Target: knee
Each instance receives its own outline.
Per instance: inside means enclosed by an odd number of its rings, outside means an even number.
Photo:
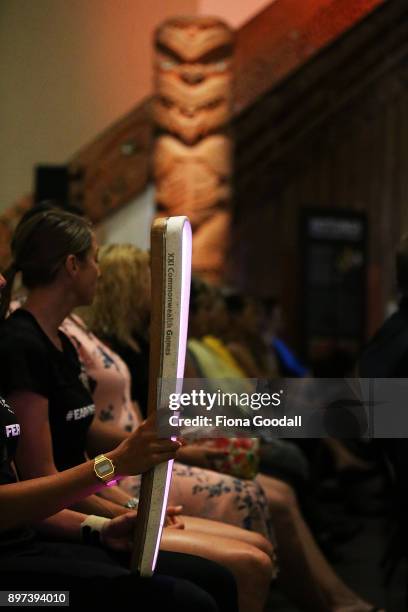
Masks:
[[[259,582],[268,586],[271,581],[273,576],[273,571],[272,562],[270,556],[264,552],[258,549],[254,548],[250,553],[249,566],[250,564],[250,576],[252,581],[255,575],[256,577],[257,575]]]
[[[251,543],[257,548],[267,555],[271,559],[274,555],[274,548],[271,542],[265,537],[258,533],[252,532],[251,537]]]
[[[241,552],[236,560],[238,572],[242,578],[246,578],[252,582],[253,584],[255,580],[258,585],[267,586],[271,582],[273,575],[273,569],[271,559],[266,553],[259,549],[254,547],[248,547]]]
[[[272,514],[277,513],[280,515],[285,515],[291,512],[297,508],[297,501],[296,496],[292,488],[287,484],[283,482],[279,482],[273,490],[268,492],[268,500]]]

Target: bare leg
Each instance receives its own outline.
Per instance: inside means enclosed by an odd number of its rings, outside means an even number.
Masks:
[[[191,530],[225,538],[230,538],[241,541],[260,549],[265,553],[273,560],[276,558],[275,552],[272,543],[259,533],[253,532],[242,528],[217,521],[203,518],[181,515],[180,519],[184,522],[186,530]]]
[[[289,501],[281,492],[274,489],[268,479],[258,476],[257,479],[263,488],[272,509],[273,522],[277,541],[280,570],[278,581],[287,596],[302,610],[309,612],[328,612],[329,608],[319,584],[315,579],[301,542],[298,531],[294,526],[293,515],[288,510]]]
[[[240,612],[263,612],[269,586],[272,576],[272,567],[270,558],[263,551],[247,543],[230,538],[226,538],[187,529],[183,530],[164,528],[160,549],[197,555],[215,561],[228,568],[233,574],[237,583]]]
[[[309,609],[305,604],[305,581],[310,580],[323,595],[326,609],[338,612],[367,612],[372,609],[372,605],[364,601],[345,584],[337,575],[331,567],[316,544],[315,540],[301,514],[294,492],[287,484],[272,478],[261,475],[258,480],[267,495],[275,525],[279,548],[279,555],[282,569],[281,574],[283,582],[292,584],[295,578],[298,585],[302,585],[302,601],[297,602],[305,609]],[[292,564],[296,557],[302,561]]]

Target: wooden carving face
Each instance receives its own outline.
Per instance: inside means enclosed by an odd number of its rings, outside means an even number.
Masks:
[[[161,127],[175,135],[186,143],[192,144],[202,137],[216,130],[228,121],[230,112],[232,71],[231,67],[232,37],[231,31],[224,24],[210,18],[194,19],[185,18],[172,20],[163,25],[156,33],[156,99],[154,105],[154,118]]]
[[[182,62],[197,62],[202,58],[224,47],[229,47],[229,53],[231,52],[232,38],[232,33],[229,27],[217,18],[205,17],[197,17],[181,17],[168,20],[157,30],[155,39],[156,45],[160,45],[179,57]]]
[[[193,226],[197,226],[212,215],[214,206],[228,201],[230,194],[230,187],[228,181],[231,170],[231,142],[223,135],[214,135],[193,146],[187,146],[170,136],[162,136],[157,140],[154,155],[154,165],[157,185],[156,198],[159,206],[166,210],[166,214],[175,215],[183,214],[188,216]]]
[[[193,229],[193,268],[213,280],[220,277],[228,243],[228,231],[230,220],[232,142],[226,127],[231,118],[232,96],[232,56],[233,34],[227,26],[215,18],[194,18],[171,19],[157,30],[155,40],[155,59],[156,93],[154,104],[154,119],[161,130],[156,139],[153,162],[156,188],[156,197],[159,213],[167,216],[188,215]]]

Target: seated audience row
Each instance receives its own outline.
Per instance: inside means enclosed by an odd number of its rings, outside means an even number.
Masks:
[[[365,612],[373,607],[353,592],[334,572],[317,545],[303,517],[294,491],[288,483],[265,473],[256,473],[263,444],[249,439],[246,456],[234,472],[225,450],[213,447],[209,441],[185,445],[156,438],[150,418],[146,420],[150,294],[149,256],[129,245],[103,247],[98,264],[98,248],[91,226],[81,217],[50,208],[31,211],[19,225],[12,242],[13,262],[6,275],[7,285],[0,300],[2,317],[7,315],[14,277],[20,271],[27,294],[25,301],[13,304],[14,312],[2,323],[0,341],[0,388],[5,398],[3,411],[13,415],[15,430],[21,432],[14,459],[19,481],[13,476],[11,464],[14,453],[8,439],[7,423],[3,428],[4,445],[8,453],[0,490],[9,506],[2,504],[2,536],[15,561],[2,580],[16,581],[35,567],[40,581],[47,582],[51,574],[60,585],[65,574],[74,591],[85,577],[80,565],[70,563],[75,553],[69,540],[76,540],[89,524],[99,526],[102,544],[123,549],[113,557],[101,549],[90,550],[96,561],[91,563],[92,579],[108,578],[113,590],[118,578],[129,586],[129,544],[136,515],[128,513],[138,495],[138,474],[161,461],[176,457],[167,523],[163,533],[157,574],[152,580],[140,580],[122,590],[123,604],[130,593],[139,601],[165,601],[171,590],[170,604],[179,609],[234,610],[238,601],[239,611],[263,610],[271,580],[277,575],[276,546],[280,568],[278,581],[301,610]],[[234,379],[237,385],[245,385],[245,378],[271,375],[265,342],[256,333],[238,334],[239,324],[228,325],[228,299],[199,281],[193,282],[186,376]],[[121,465],[121,486],[107,488],[92,480],[93,458],[102,453]],[[13,515],[12,504],[26,495],[25,513]],[[29,521],[38,535],[24,533],[22,526]],[[13,529],[17,529],[19,546],[13,547]],[[289,444],[282,452],[292,456],[297,454]],[[36,505],[41,492],[47,503]],[[74,311],[83,306],[82,319]],[[298,453],[297,464],[305,467]]]

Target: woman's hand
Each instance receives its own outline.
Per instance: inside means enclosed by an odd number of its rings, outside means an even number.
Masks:
[[[100,534],[100,540],[102,545],[112,550],[119,551],[129,551],[133,550],[134,543],[133,539],[137,516],[137,512],[133,511],[107,521],[102,527]],[[169,506],[167,509],[166,521],[165,526],[169,528],[180,529],[184,529],[184,523],[176,517],[182,512],[182,506]]]
[[[133,538],[135,528],[137,513],[132,511],[108,521],[104,524],[100,533],[100,540],[102,545],[112,550],[119,551],[131,551],[134,545]]]
[[[182,444],[178,441],[174,441],[170,439],[162,439],[157,437],[155,422],[155,415],[153,414],[140,424],[141,425],[113,451],[106,455],[113,461],[118,477],[127,476],[142,473],[161,463],[175,458],[176,453]]]
[[[168,528],[179,529],[184,529],[185,525],[183,521],[177,516],[181,514],[183,508],[180,504],[179,506],[168,506],[167,508],[165,521],[164,526]]]
[[[192,444],[181,447],[177,455],[177,460],[186,464],[212,470],[217,470],[217,462],[225,458],[228,453],[227,451],[218,449],[203,444],[195,445],[197,444]]]

